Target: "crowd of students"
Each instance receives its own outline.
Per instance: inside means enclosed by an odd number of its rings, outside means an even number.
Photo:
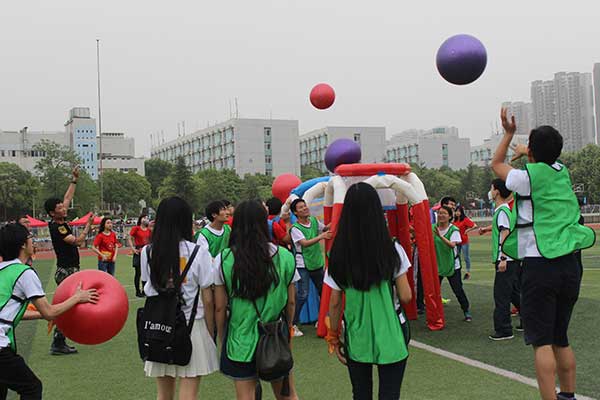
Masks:
[[[417,276],[417,297],[422,296],[417,251],[411,263],[402,247],[390,237],[377,191],[366,183],[355,183],[348,188],[326,271],[321,241],[333,238],[329,228],[311,215],[306,202],[300,198],[286,204],[292,213],[282,213],[282,202],[272,198],[265,203],[255,200],[242,201],[235,209],[227,200],[210,203],[205,209],[209,223],[194,233],[191,207],[179,196],[161,200],[152,230],[146,215],[141,215],[130,233],[137,296],[169,301],[165,293],[177,293],[191,342],[189,362],[183,365],[146,358],[144,366],[145,375],[156,379],[158,400],[174,398],[178,386],[180,399],[196,399],[201,378],[219,370],[232,380],[238,400],[259,398],[261,367],[256,352],[265,335],[264,327],[274,323],[289,348],[292,338],[303,335],[297,325],[299,311],[305,303],[311,280],[320,294],[324,282],[332,289],[327,324],[326,346],[348,369],[354,399],[372,399],[372,366],[379,370],[379,399],[399,399],[408,357],[408,337],[403,330],[402,305],[411,301],[412,293],[406,274],[413,263]],[[522,322],[514,329],[523,330],[526,344],[533,346],[536,372],[542,400],[575,399],[575,360],[567,335],[570,318],[579,293],[582,267],[576,253],[595,244],[594,231],[580,224],[580,214],[567,169],[557,161],[562,149],[562,136],[550,126],[532,130],[528,146],[515,146],[515,155],[529,157],[525,170],[516,170],[503,161],[517,126],[501,111],[505,133],[490,165],[498,177],[491,184],[489,196],[496,206],[491,226],[479,228],[451,196],[441,200],[432,225],[440,283],[446,277],[468,323],[472,320],[471,307],[462,282],[471,278],[469,232],[492,233],[490,260],[495,269],[493,331],[489,338],[495,341],[512,339],[511,303],[518,309]],[[97,291],[78,289],[71,298],[56,306],[47,303],[41,283],[30,263],[34,248],[25,220],[22,224],[10,224],[0,230],[0,327],[0,399],[10,389],[19,393],[23,399],[41,399],[42,384],[17,353],[14,331],[21,319],[54,318],[80,302],[97,302]],[[57,258],[56,284],[80,269],[78,247],[88,234],[90,222],[76,238],[65,221],[66,207],[74,195],[78,174],[77,168],[64,199],[49,199],[44,205],[51,218],[50,231]],[[98,268],[113,275],[118,247],[110,218],[104,217],[92,248],[98,257]],[[269,378],[276,399],[298,399],[294,372],[288,368]],[[76,352],[56,329],[50,353],[69,354]],[[554,383],[558,375],[561,393],[556,393]],[[423,301],[416,300],[420,312],[424,311]],[[27,310],[28,302],[35,304],[35,310]]]

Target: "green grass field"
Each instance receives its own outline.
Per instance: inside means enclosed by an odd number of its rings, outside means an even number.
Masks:
[[[133,296],[131,258],[123,255],[117,261],[117,277],[125,286],[130,298],[129,320],[121,333],[109,342],[98,346],[78,345],[79,355],[55,357],[48,355],[50,341],[44,321],[22,323],[17,332],[20,352],[44,383],[44,399],[153,399],[156,393],[154,380],[144,377],[143,366],[138,356],[135,329],[135,310],[144,303]],[[520,333],[513,341],[493,343],[486,339],[492,328],[492,299],[493,269],[488,262],[489,237],[475,237],[472,242],[473,278],[464,285],[472,305],[473,323],[463,323],[461,310],[446,282],[443,287],[444,296],[453,299],[445,308],[448,328],[439,332],[431,332],[426,329],[423,319],[412,322],[413,338],[418,341],[533,378],[534,374],[531,349],[525,346]],[[402,391],[402,398],[419,400],[450,399],[538,399],[536,388],[412,347]],[[600,247],[596,247],[584,253],[584,274],[581,296],[573,317],[570,337],[578,359],[578,393],[600,399],[600,341],[597,334],[600,320],[596,313],[600,308]],[[325,342],[315,336],[313,327],[304,326],[305,336],[294,340],[295,374],[300,399],[351,399],[351,389],[346,369],[327,353]],[[216,372],[201,382],[199,399],[235,399],[233,383]],[[37,261],[35,266],[50,295],[55,289],[53,278],[54,261]],[[89,257],[82,260],[84,268],[96,268],[95,258]],[[270,392],[263,398],[272,399]]]

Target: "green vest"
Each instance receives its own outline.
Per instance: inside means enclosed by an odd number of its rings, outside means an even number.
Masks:
[[[447,246],[445,242],[435,233],[436,225],[433,223],[432,228],[436,253],[436,257],[438,266],[438,272],[439,276],[448,277],[453,275],[455,270],[455,261],[458,257],[455,253],[454,248]],[[456,226],[450,224],[447,233],[443,236],[449,240],[454,232],[460,232]]]
[[[512,229],[503,247],[503,252],[515,259],[523,259],[518,250],[518,230],[531,225],[517,225],[518,208],[520,201],[531,201],[533,213],[533,222],[532,226],[538,250],[544,258],[553,259],[593,246],[595,242],[595,234],[592,229],[579,224],[580,211],[576,196],[574,195],[568,169],[562,165],[559,171],[546,163],[531,163],[526,165],[531,187],[531,197],[517,196],[513,209],[515,229]]]
[[[492,229],[492,242],[491,240],[492,248],[492,263],[495,264],[498,260],[500,246],[502,246],[502,243],[500,243],[500,232],[498,228],[498,219],[500,214],[503,213],[508,216],[509,222],[509,229],[514,225],[512,221],[512,213],[510,209],[507,204],[504,204],[496,210],[493,216]]]
[[[254,305],[250,300],[234,297],[232,288],[234,257],[231,249],[225,249],[221,254],[221,267],[226,290],[229,298],[229,305],[230,311],[228,324],[227,343],[227,357],[233,361],[244,362],[249,362],[253,360],[259,337],[258,326],[258,317]],[[288,287],[292,282],[295,272],[295,261],[293,255],[280,246],[277,252],[272,258],[279,277],[279,285],[273,285],[266,296],[256,300],[256,306],[261,313],[261,317],[264,322],[272,322],[277,320],[285,310],[288,302]]]
[[[305,268],[309,271],[313,271],[324,267],[324,260],[320,244],[319,242],[307,247],[302,247],[302,252],[301,252],[304,262]],[[317,218],[310,216],[310,227],[306,227],[298,222],[294,223],[293,226],[301,231],[307,240],[315,239],[319,234],[319,224]],[[297,246],[293,246],[295,250]]]
[[[346,344],[349,358],[357,362],[377,364],[389,364],[401,361],[408,357],[408,350],[405,342],[398,315],[395,310],[390,282],[384,280],[377,286],[373,286],[367,291],[361,291],[351,288],[344,288],[345,304],[344,315]]]
[[[209,252],[214,259],[221,251],[222,251],[229,246],[229,241],[231,229],[228,225],[223,225],[223,232],[221,235],[217,235],[212,232],[206,227],[202,228],[198,233],[203,235],[206,239],[209,245]]]
[[[7,266],[0,270],[0,311],[6,306],[11,299],[16,299],[12,297],[15,286],[18,280],[25,271],[31,269],[29,266],[19,263],[15,263]],[[22,299],[20,302],[21,304],[16,315],[8,317],[11,318],[3,322],[11,325],[7,333],[7,334],[12,350],[16,352],[15,328],[17,327],[25,312],[29,303],[28,299]]]

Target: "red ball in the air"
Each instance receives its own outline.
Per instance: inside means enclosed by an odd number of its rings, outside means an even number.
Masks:
[[[318,109],[322,110],[327,109],[332,106],[335,100],[335,92],[333,88],[329,85],[325,83],[319,83],[311,90],[310,95],[310,101],[313,106]]]

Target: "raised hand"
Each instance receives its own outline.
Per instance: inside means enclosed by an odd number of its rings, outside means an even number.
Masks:
[[[80,169],[79,165],[78,165],[73,168],[72,173],[73,179],[76,180],[79,178]]]
[[[510,117],[510,122],[507,116],[508,112],[507,108],[501,108],[501,117],[502,125],[506,134],[510,135],[514,135],[517,129],[514,115]]]
[[[511,145],[510,147],[514,154],[512,158],[511,157],[511,162],[513,162],[528,154],[528,146],[524,144],[517,144],[515,145]]]

